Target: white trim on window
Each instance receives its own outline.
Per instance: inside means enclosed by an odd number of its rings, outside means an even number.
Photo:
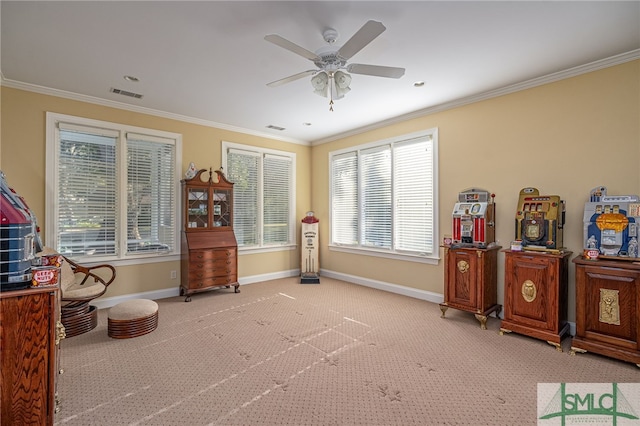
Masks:
[[[329,250],[432,264],[437,264],[439,259],[438,232],[439,228],[438,211],[438,129],[435,128],[329,152],[329,177],[330,181],[329,196],[330,235]],[[397,154],[417,143],[424,144],[429,151],[411,152],[399,160]],[[415,189],[397,186],[409,181],[421,183],[421,191]],[[425,167],[415,164],[417,154]],[[416,198],[423,198],[418,205],[425,208],[415,206]],[[365,194],[368,198],[366,206],[368,210],[364,210]],[[381,162],[383,158],[386,165],[380,170]],[[391,181],[386,181],[385,170]],[[418,173],[415,177],[411,175],[412,170]],[[363,179],[366,175],[369,180],[367,184]],[[337,216],[338,211],[342,211],[342,217]],[[340,182],[333,179],[340,175]],[[422,228],[423,221],[428,225]],[[386,220],[386,213],[391,220]],[[407,171],[406,166],[413,168]],[[391,163],[387,155],[391,155]],[[420,237],[415,238],[414,232]]]
[[[240,187],[234,186],[234,229],[238,243],[238,251],[256,253],[296,249],[297,244],[296,225],[296,154],[288,152],[222,141],[222,162],[227,178],[235,184],[234,171],[230,169],[229,160],[229,154],[235,154],[249,158],[255,157],[255,181],[251,184],[255,186],[255,192],[250,188],[251,198],[255,198],[255,204],[251,206],[255,211],[254,216],[241,219],[239,213],[242,207],[238,205],[240,201]],[[288,236],[287,241],[265,243],[265,223],[270,215],[265,215],[265,204],[264,193],[265,177],[269,172],[264,170],[265,160],[289,162],[289,170],[287,194],[288,200],[286,232]],[[282,229],[278,230],[278,226],[271,224],[269,236],[277,239],[279,235],[283,235]],[[283,190],[273,186],[272,190]]]
[[[165,261],[179,259],[180,249],[181,201],[180,186],[182,155],[182,138],[180,134],[67,115],[47,112],[46,117],[46,185],[45,198],[46,202],[45,235],[46,244],[55,248],[59,240],[59,212],[61,207],[58,194],[60,154],[60,131],[88,133],[115,140],[115,206],[114,242],[116,249],[113,254],[99,254],[89,255],[85,252],[78,255],[66,254],[81,262],[88,263],[107,261],[118,264],[145,263],[152,261]],[[172,165],[173,169],[172,176],[163,178],[165,182],[171,181],[171,186],[162,188],[163,194],[169,194],[170,202],[168,212],[172,226],[163,229],[170,231],[164,237],[168,244],[162,245],[159,249],[151,247],[147,250],[140,250],[136,244],[136,250],[132,250],[127,233],[127,145],[127,140],[157,143],[174,147],[169,151],[173,158]],[[147,170],[148,160],[143,167]]]

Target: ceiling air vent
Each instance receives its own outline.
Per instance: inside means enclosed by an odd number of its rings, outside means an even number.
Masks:
[[[266,127],[270,129],[282,131],[286,129],[285,128],[273,125],[267,125]]]
[[[110,88],[110,92],[121,95],[131,97],[138,99],[141,99],[144,95],[140,94],[123,90],[114,88]]]

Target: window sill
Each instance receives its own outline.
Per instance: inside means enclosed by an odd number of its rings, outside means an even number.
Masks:
[[[238,247],[238,251],[239,255],[250,254],[254,254],[274,252],[287,251],[295,250],[298,247],[294,244],[290,244],[288,245],[271,246],[255,247]]]
[[[403,253],[394,253],[359,247],[351,247],[335,245],[329,245],[329,250],[331,251],[347,253],[364,256],[370,256],[412,262],[436,265],[438,264],[440,259],[439,254],[435,254],[428,256],[421,256]]]
[[[72,256],[71,259],[83,265],[89,266],[107,263],[113,265],[114,267],[156,263],[175,261],[180,261],[180,253],[173,253],[166,255],[155,255],[130,257],[117,259],[112,257],[98,257],[88,256],[73,258]]]

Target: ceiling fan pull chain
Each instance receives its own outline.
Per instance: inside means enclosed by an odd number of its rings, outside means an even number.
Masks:
[[[334,90],[333,84],[334,86],[334,80],[332,72],[329,76],[329,94],[330,98],[329,107],[330,105],[329,111],[332,112],[333,112],[333,88]]]

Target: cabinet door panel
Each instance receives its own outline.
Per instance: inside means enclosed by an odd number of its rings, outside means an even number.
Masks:
[[[608,340],[608,336],[615,337],[626,340],[635,346],[638,333],[638,316],[636,299],[638,274],[630,271],[601,270],[597,271],[591,271],[586,269],[586,285],[584,289],[587,302],[585,308],[585,332],[593,334],[592,338],[597,339],[598,334],[603,336],[603,340]]]
[[[454,278],[451,284],[448,288],[448,302],[455,305],[456,304],[473,308],[477,307],[477,264],[477,257],[475,252],[465,251],[451,250],[451,258],[448,266],[449,270],[449,276]]]
[[[57,348],[54,343],[56,314],[55,310],[57,294],[53,291],[28,289],[12,292],[3,292],[0,306],[0,342],[2,346],[2,359],[0,371],[0,418],[3,424],[26,424],[49,425],[53,423],[55,376]]]
[[[546,327],[548,315],[548,271],[545,265],[522,263],[517,263],[512,270],[514,284],[511,289],[511,302],[509,305],[512,315],[522,322],[538,326]]]

